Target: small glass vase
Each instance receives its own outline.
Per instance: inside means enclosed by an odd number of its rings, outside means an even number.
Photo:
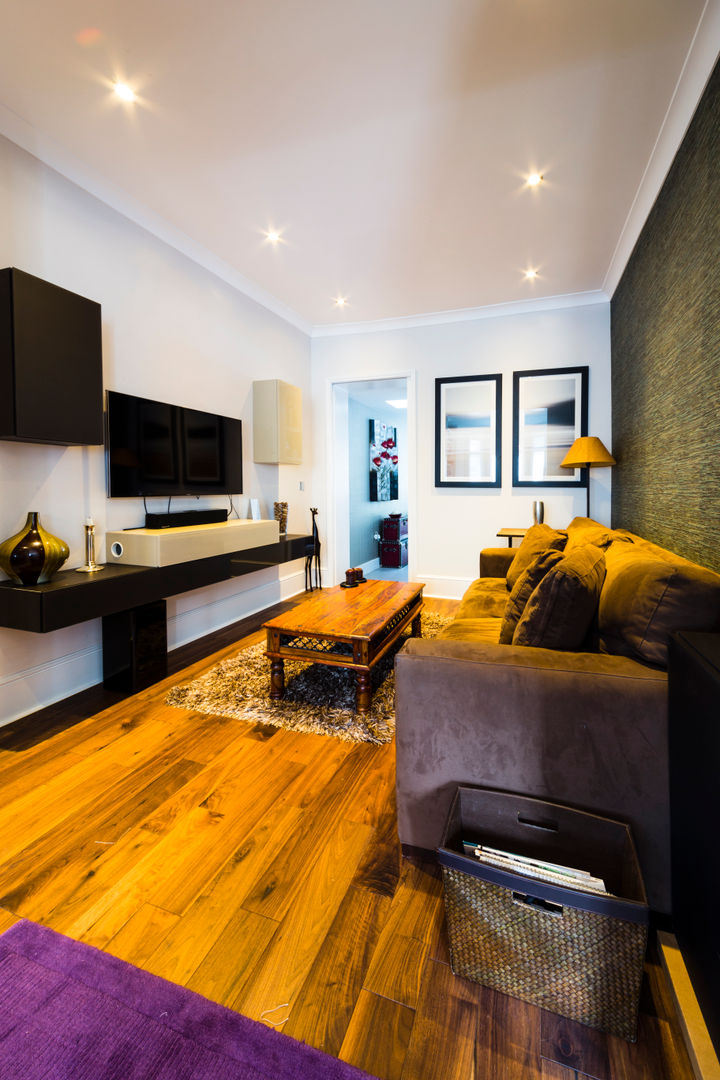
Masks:
[[[29,512],[23,529],[0,544],[0,568],[17,584],[29,586],[48,582],[69,556],[69,546],[62,540],[52,535],[43,528],[38,519],[38,512]]]

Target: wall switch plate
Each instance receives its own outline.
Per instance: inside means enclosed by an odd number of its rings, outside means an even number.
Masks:
[[[300,491],[304,491],[304,481],[300,480],[302,481],[299,481],[299,489]]]

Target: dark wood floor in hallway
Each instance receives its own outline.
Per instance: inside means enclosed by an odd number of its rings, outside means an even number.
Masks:
[[[568,1080],[588,1075],[606,1080],[691,1080],[692,1074],[659,965],[651,959],[646,968],[638,1043],[630,1045],[452,975],[444,929],[442,885],[434,867],[401,860],[394,821],[394,745],[356,744],[184,711],[163,704],[169,686],[208,670],[216,661],[261,638],[248,621],[172,654],[172,675],[164,682],[122,701],[98,688],[0,730],[0,930],[24,916],[100,948],[257,1019],[272,1021],[284,1032],[361,1067],[383,1080]],[[451,602],[427,601],[430,610],[450,611]]]

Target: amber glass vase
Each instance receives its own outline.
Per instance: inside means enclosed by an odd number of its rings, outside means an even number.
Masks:
[[[69,549],[67,543],[46,531],[39,522],[37,512],[29,512],[25,525],[21,531],[0,544],[0,567],[16,584],[29,585],[40,584],[49,581],[69,556]]]

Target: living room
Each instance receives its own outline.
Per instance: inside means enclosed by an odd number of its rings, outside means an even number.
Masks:
[[[589,390],[588,433],[599,437],[618,459],[617,467],[591,473],[591,516],[631,530],[718,571],[719,465],[711,449],[720,437],[717,400],[717,177],[708,164],[717,145],[717,10],[711,3],[680,50],[677,42],[660,116],[668,117],[647,142],[657,146],[618,218],[622,227],[609,238],[603,272],[571,292],[531,291],[522,299],[490,302],[438,315],[444,305],[428,305],[413,318],[355,320],[360,290],[350,290],[349,315],[329,314],[326,323],[303,316],[185,234],[171,207],[166,217],[126,195],[122,176],[99,176],[63,146],[24,120],[17,101],[4,106],[0,157],[2,266],[15,266],[101,303],[104,387],[241,417],[246,438],[240,516],[246,518],[252,497],[270,517],[274,500],[288,501],[290,533],[310,532],[310,506],[318,507],[326,583],[336,585],[330,386],[357,378],[407,378],[409,447],[410,579],[426,582],[425,596],[457,601],[477,575],[478,554],[504,526],[530,526],[536,490],[511,486],[513,373],[587,365]],[[70,545],[69,569],[84,563],[84,520],[93,517],[103,559],[105,533],[142,524],[142,500],[107,499],[104,449],[0,442],[1,536],[16,533],[29,510],[39,510],[44,525]],[[102,683],[102,649],[99,619],[46,634],[0,629],[0,721],[7,726]],[[486,373],[502,374],[502,488],[469,493],[435,487],[435,378]],[[303,592],[304,568],[300,561],[168,598],[168,649],[179,655],[201,637],[261,613]],[[251,450],[253,380],[273,377],[301,388],[305,452],[300,466],[255,464]],[[560,529],[585,512],[585,489],[543,489],[546,522]],[[699,101],[700,136],[682,140]],[[523,192],[532,199],[552,194],[552,170],[547,168],[547,191]],[[569,1064],[545,1075],[570,1079],[576,1067]],[[282,255],[253,236],[256,254]],[[675,163],[659,201],[655,202],[673,158]],[[62,408],[62,373],[58,373],[57,396]],[[126,136],[133,139],[133,122],[127,115]],[[207,499],[202,505],[224,505],[224,499]]]

